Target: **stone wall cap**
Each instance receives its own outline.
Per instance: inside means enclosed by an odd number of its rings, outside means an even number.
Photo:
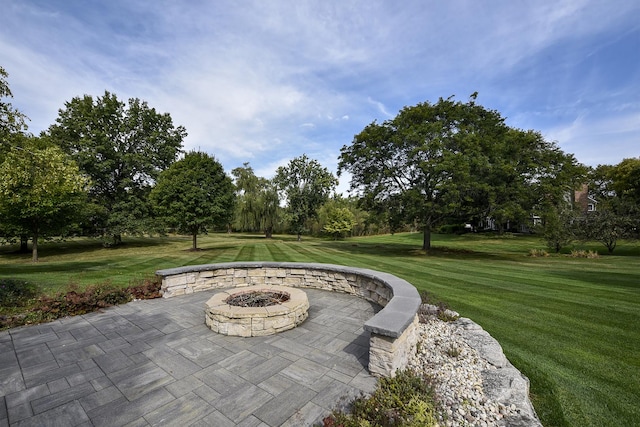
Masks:
[[[358,268],[329,264],[297,262],[243,261],[231,262],[207,264],[192,265],[173,268],[157,270],[155,275],[162,276],[168,276],[185,273],[226,269],[259,268],[288,268],[305,269],[303,268],[322,269],[332,271],[346,272],[352,270],[358,270]]]
[[[378,314],[365,322],[364,329],[370,332],[395,338],[399,337],[411,323],[414,319],[421,301],[414,298],[404,297],[394,297],[389,302]]]

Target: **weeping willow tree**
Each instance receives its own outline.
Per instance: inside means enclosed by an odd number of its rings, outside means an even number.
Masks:
[[[246,231],[256,231],[260,230],[264,231],[266,238],[271,238],[276,227],[280,222],[280,208],[279,204],[280,200],[277,189],[273,182],[264,178],[256,176],[249,163],[244,163],[242,167],[239,167],[232,170],[232,174],[235,179],[237,201],[234,219],[234,226],[237,230]]]

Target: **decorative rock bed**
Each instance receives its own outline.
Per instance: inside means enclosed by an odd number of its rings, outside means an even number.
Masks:
[[[291,329],[302,323],[308,316],[309,303],[306,294],[298,289],[272,285],[273,286],[250,286],[239,292],[233,290],[220,292],[212,297],[206,302],[205,315],[205,323],[215,332],[228,335],[247,337],[272,335],[279,332]],[[257,292],[286,294],[286,300],[280,301],[276,304],[265,306],[238,306],[229,301],[231,298]]]
[[[356,295],[383,307],[375,316],[364,323],[364,329],[370,332],[369,371],[372,375],[385,376],[393,376],[396,370],[406,367],[412,350],[418,338],[418,309],[421,303],[421,299],[415,287],[406,281],[390,274],[373,270],[327,264],[260,262],[236,262],[182,267],[157,271],[156,273],[162,280],[161,292],[165,298],[207,290],[258,286],[265,287],[280,286],[296,288],[314,288]]]

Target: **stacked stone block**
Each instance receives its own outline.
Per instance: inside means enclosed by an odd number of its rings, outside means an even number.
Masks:
[[[302,323],[307,318],[309,305],[306,294],[298,290],[293,290],[277,285],[254,286],[256,291],[269,291],[286,292],[289,296],[289,300],[280,304],[266,307],[243,307],[231,306],[224,301],[237,291],[222,291],[212,297],[206,302],[205,315],[205,323],[215,332],[228,335],[247,337],[272,335],[295,327]]]

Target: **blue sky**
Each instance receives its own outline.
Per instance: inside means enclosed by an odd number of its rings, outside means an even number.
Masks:
[[[85,94],[100,96],[108,89],[121,99],[140,98],[161,112],[170,112],[175,124],[187,127],[186,149],[200,149],[214,155],[228,171],[248,161],[259,176],[271,177],[277,167],[304,153],[335,172],[340,149],[373,120],[381,122],[396,115],[402,107],[453,95],[464,102],[476,90],[480,104],[500,112],[510,126],[538,131],[586,165],[616,164],[624,158],[640,156],[640,2],[635,0],[437,1],[422,0],[388,1],[339,1],[129,0],[0,0],[0,64],[8,73],[14,106],[30,117],[30,131],[38,133],[52,124],[66,101]],[[348,188],[348,178],[342,178],[340,188]]]

